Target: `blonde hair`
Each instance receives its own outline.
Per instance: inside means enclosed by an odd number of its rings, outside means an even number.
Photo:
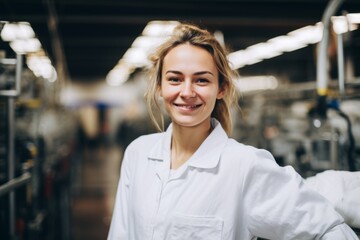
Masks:
[[[237,104],[238,96],[234,83],[237,73],[230,68],[226,55],[226,51],[209,31],[200,28],[194,25],[186,24],[179,24],[174,30],[170,38],[158,48],[150,58],[152,62],[152,67],[150,70],[150,83],[145,96],[150,117],[159,131],[164,131],[164,117],[163,117],[159,102],[159,90],[161,86],[162,72],[163,62],[165,57],[170,50],[181,44],[190,44],[206,50],[213,56],[217,69],[219,72],[219,88],[226,91],[223,98],[217,100],[211,116],[217,119],[221,124],[229,136],[232,131],[231,107],[235,104]]]

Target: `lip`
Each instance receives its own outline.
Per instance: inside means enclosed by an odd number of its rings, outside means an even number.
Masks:
[[[193,111],[198,109],[204,104],[180,104],[174,103],[173,105],[180,109],[184,111]]]

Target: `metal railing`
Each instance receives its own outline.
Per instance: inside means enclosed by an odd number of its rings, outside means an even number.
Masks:
[[[15,223],[16,211],[15,204],[16,202],[15,189],[27,183],[31,180],[31,174],[26,172],[19,177],[15,178],[15,114],[15,98],[19,96],[21,92],[21,75],[23,64],[23,55],[17,54],[15,59],[5,59],[7,58],[0,59],[0,64],[7,65],[15,65],[15,84],[14,89],[6,90],[0,90],[0,97],[7,97],[7,113],[8,115],[6,120],[8,128],[7,138],[8,146],[7,158],[8,164],[8,182],[0,186],[0,196],[7,194],[9,195],[9,232],[11,237],[15,237]]]
[[[27,172],[16,178],[12,179],[5,183],[1,185],[0,186],[0,197],[9,193],[17,188],[22,186],[30,182],[31,178],[31,174]]]

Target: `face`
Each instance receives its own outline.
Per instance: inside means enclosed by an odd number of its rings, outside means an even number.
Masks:
[[[211,114],[214,108],[217,99],[221,99],[224,95],[223,91],[219,89],[219,74],[212,56],[209,52],[199,47],[193,46],[189,44],[181,44],[168,52],[164,59],[163,63],[161,85],[160,93],[164,101],[166,109],[174,125],[179,125],[185,127],[195,127],[201,125],[209,125]]]

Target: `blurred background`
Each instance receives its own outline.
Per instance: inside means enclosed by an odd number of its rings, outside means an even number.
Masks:
[[[206,28],[229,50],[228,60],[241,75],[237,81],[241,96],[239,103],[241,110],[234,112],[234,138],[241,142],[270,150],[280,165],[291,165],[305,178],[329,169],[355,171],[360,169],[360,0],[292,0],[185,0],[181,1],[109,0],[0,0],[0,239],[81,239],[96,240],[105,239],[109,227],[123,152],[127,145],[137,136],[156,131],[149,120],[143,96],[147,86],[148,54],[163,41],[179,22],[194,23]]]

